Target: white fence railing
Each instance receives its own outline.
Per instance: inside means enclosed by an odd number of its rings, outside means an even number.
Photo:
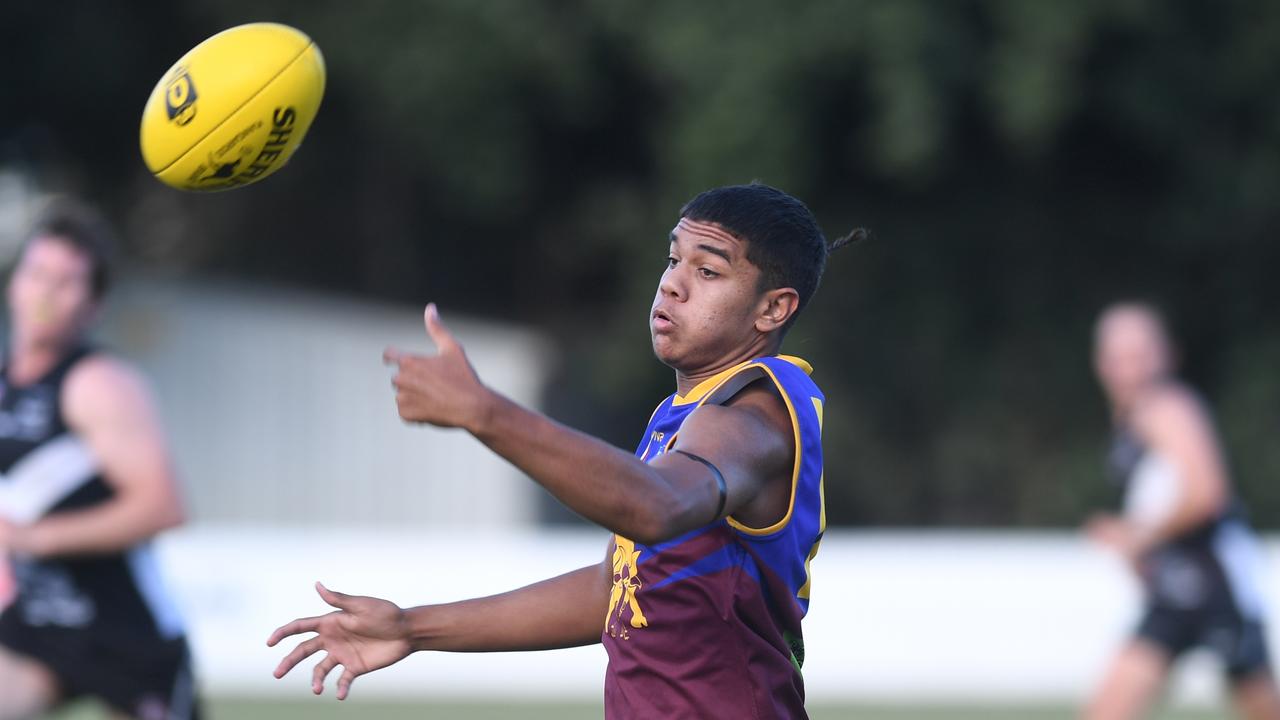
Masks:
[[[805,672],[810,701],[939,702],[1076,702],[1088,692],[1137,613],[1137,591],[1117,560],[1067,533],[928,533],[836,532],[829,534],[814,565],[813,605],[805,626],[807,653]],[[197,527],[166,537],[160,552],[191,619],[196,655],[205,686],[213,693],[306,693],[310,669],[278,682],[269,673],[288,648],[268,649],[262,644],[271,629],[288,619],[326,611],[311,588],[315,579],[344,592],[380,595],[405,605],[438,602],[499,592],[601,560],[608,537],[603,532],[571,531],[474,532],[464,529],[422,533],[316,529],[300,531]],[[428,654],[360,680],[358,691],[372,695],[599,697],[605,665],[604,651],[599,646],[535,654]],[[1219,688],[1214,662],[1202,655],[1191,658],[1175,685],[1175,695],[1195,702],[1214,697]]]

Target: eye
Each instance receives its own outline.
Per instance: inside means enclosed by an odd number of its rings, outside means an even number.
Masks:
[[[699,273],[703,278],[707,279],[711,279],[720,276],[720,274],[707,268],[700,268]]]
[[[678,263],[678,259],[673,256],[668,255],[666,261],[668,268],[674,268]]]

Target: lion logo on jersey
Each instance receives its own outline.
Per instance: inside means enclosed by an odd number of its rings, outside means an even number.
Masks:
[[[637,595],[642,586],[638,576],[638,565],[641,552],[636,550],[633,541],[617,536],[615,540],[615,548],[612,561],[613,569],[613,585],[605,628],[611,637],[619,637],[624,640],[629,639],[629,629],[646,627],[648,622],[638,602]],[[625,612],[629,609],[631,616],[629,621],[624,621]]]

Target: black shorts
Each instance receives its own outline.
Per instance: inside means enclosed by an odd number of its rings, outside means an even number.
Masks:
[[[58,680],[62,700],[90,697],[103,701],[114,710],[139,720],[196,720],[199,716],[186,638],[164,640],[155,638],[129,639],[109,636],[92,628],[74,629],[52,626],[33,626],[23,623],[16,612],[0,614],[0,645],[15,654],[34,660],[49,669]]]
[[[1259,616],[1246,613],[1221,563],[1212,551],[1169,551],[1159,552],[1144,563],[1144,575],[1148,604],[1135,632],[1136,636],[1157,646],[1173,658],[1194,647],[1206,647],[1220,658],[1230,679],[1240,680],[1268,670],[1270,665],[1264,626]]]

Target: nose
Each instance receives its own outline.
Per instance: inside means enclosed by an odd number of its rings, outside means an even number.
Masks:
[[[659,286],[659,294],[663,297],[670,297],[679,301],[685,300],[686,296],[684,288],[678,275],[678,271],[674,268],[670,268],[663,273]]]

